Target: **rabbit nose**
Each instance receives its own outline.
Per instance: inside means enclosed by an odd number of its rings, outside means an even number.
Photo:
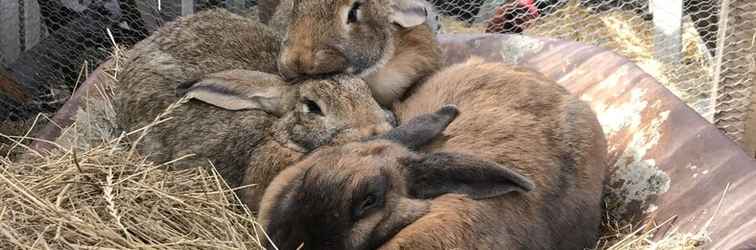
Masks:
[[[342,54],[335,50],[331,49],[322,49],[315,51],[311,54],[310,61],[307,61],[304,65],[304,73],[308,75],[329,75],[333,74],[342,73],[347,67],[346,59]]]
[[[280,59],[278,67],[279,68],[279,72],[285,80],[289,80],[300,77],[302,75],[307,75],[309,70],[314,63],[314,57],[315,55],[310,46],[295,46],[284,48],[281,52]]]
[[[286,81],[291,80],[297,78],[301,75],[303,66],[306,59],[302,52],[296,51],[283,50],[281,55],[281,59],[278,64],[279,73]]]
[[[282,55],[283,59],[279,65],[279,72],[285,80],[289,80],[297,78],[301,75],[306,75],[310,76],[319,75],[328,75],[342,73],[348,67],[346,58],[338,51],[331,49],[308,50],[304,50],[284,51]]]

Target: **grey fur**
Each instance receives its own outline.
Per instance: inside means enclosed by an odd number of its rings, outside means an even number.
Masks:
[[[248,206],[255,210],[262,190],[276,173],[313,149],[325,144],[340,143],[386,131],[391,128],[382,109],[370,96],[370,91],[364,81],[352,77],[337,76],[326,79],[305,81],[292,86],[275,75],[280,37],[269,28],[254,20],[246,19],[221,9],[216,9],[181,18],[162,27],[149,37],[136,45],[129,51],[122,70],[118,75],[118,92],[114,100],[118,125],[126,132],[146,127],[184,95],[196,96],[163,116],[170,119],[149,128],[148,132],[137,145],[137,149],[152,161],[164,162],[192,154],[190,158],[171,164],[177,168],[208,166],[210,160],[231,186],[257,185],[239,192]],[[304,103],[305,99],[316,103],[323,109],[322,114],[308,113]],[[241,108],[235,111],[227,110],[229,101]],[[133,144],[142,132],[137,132],[131,138]]]

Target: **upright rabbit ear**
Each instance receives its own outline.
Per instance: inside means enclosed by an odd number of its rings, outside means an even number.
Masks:
[[[284,99],[290,88],[285,82],[275,75],[256,71],[240,70],[230,70],[211,74],[199,79],[182,83],[176,89],[177,96],[184,96],[190,99],[195,99],[217,107],[232,111],[243,110],[261,110],[279,116],[286,112],[285,107]]]
[[[428,14],[428,9],[427,5],[423,2],[425,0],[392,0],[391,6],[392,8],[391,21],[405,28],[409,28],[417,26],[422,24],[426,22]]]
[[[411,119],[403,124],[377,137],[367,139],[386,139],[403,145],[411,149],[416,149],[431,142],[437,136],[443,132],[446,128],[458,115],[459,111],[455,105],[445,105],[438,110],[432,113],[427,114],[423,114]]]
[[[429,154],[415,158],[405,158],[404,163],[406,169],[408,188],[410,195],[422,199],[427,199],[448,193],[457,193],[467,195],[474,199],[485,199],[500,196],[512,192],[528,192],[534,190],[534,184],[530,179],[513,171],[509,166],[486,160],[470,155],[455,153],[446,153],[442,152]]]

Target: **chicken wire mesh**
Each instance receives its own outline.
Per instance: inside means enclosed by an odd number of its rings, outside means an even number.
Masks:
[[[180,16],[213,7],[227,7],[246,15],[247,6],[254,6],[254,1],[233,1],[211,0],[188,1],[183,0],[7,0],[0,0],[0,63],[0,121],[26,119],[38,112],[50,113],[61,106],[79,83],[102,62],[108,58],[115,43],[129,47],[147,36],[161,25]]]
[[[516,33],[576,41],[606,48],[625,56],[655,77],[694,109],[739,142],[746,141],[746,123],[751,104],[751,87],[754,74],[754,31],[756,27],[756,2],[749,0],[684,0],[678,9],[683,12],[667,14],[668,8],[658,4],[678,1],[618,0],[429,0],[439,13],[440,33],[486,32],[491,33]],[[0,120],[17,120],[27,118],[37,112],[52,112],[62,104],[84,77],[107,58],[114,43],[129,46],[144,38],[162,24],[175,18],[208,8],[223,7],[249,17],[256,17],[255,0],[0,0],[0,70]],[[658,35],[659,25],[654,23],[654,12],[658,18],[678,15],[680,41],[662,41]]]

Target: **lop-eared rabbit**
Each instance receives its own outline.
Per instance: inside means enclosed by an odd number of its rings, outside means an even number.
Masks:
[[[280,73],[286,79],[308,78],[341,73],[357,75],[366,80],[376,100],[385,107],[390,107],[397,100],[401,99],[416,83],[420,82],[441,67],[441,51],[435,36],[434,28],[437,21],[432,6],[423,0],[281,0],[279,4],[274,0],[265,0],[261,11],[268,11],[275,7],[276,11],[270,19],[268,24],[285,34],[278,65]],[[266,21],[267,16],[263,13],[260,18]]]
[[[133,142],[152,161],[165,162],[192,154],[196,156],[174,163],[177,169],[209,165],[208,160],[212,162],[230,186],[256,185],[247,189],[241,189],[240,194],[251,209],[255,210],[265,187],[280,170],[292,164],[306,153],[322,145],[342,143],[387,131],[391,128],[383,110],[371,96],[370,90],[364,81],[355,77],[341,76],[305,81],[292,85],[275,75],[279,39],[273,31],[256,21],[243,18],[224,10],[212,10],[181,18],[163,27],[129,51],[121,73],[116,77],[119,83],[117,96],[114,101],[118,126],[125,131],[134,131],[147,127],[147,135],[140,139],[142,132],[133,133]],[[185,96],[188,101],[162,116],[167,108]],[[154,126],[148,126],[157,120],[164,120]]]
[[[595,115],[589,106],[543,75],[500,63],[486,63],[476,59],[442,70],[419,88],[415,94],[396,107],[402,125],[376,139],[332,147],[322,147],[303,160],[280,173],[269,186],[260,205],[259,221],[278,249],[339,249],[579,249],[593,247],[598,237],[601,215],[601,200],[606,169],[606,141]],[[456,105],[460,112],[441,135],[439,129],[425,129],[409,118],[430,112],[447,103]],[[435,119],[437,124],[450,119]]]

